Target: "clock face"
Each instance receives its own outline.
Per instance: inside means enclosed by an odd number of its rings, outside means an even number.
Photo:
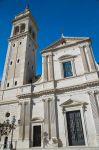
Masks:
[[[10,113],[8,111],[5,115],[5,117],[9,117],[10,115]]]

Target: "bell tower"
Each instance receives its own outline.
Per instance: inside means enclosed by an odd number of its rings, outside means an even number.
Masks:
[[[28,7],[27,9],[26,7],[25,11],[16,16],[12,22],[13,23],[12,28],[11,35],[9,39],[8,47],[5,64],[4,69],[1,86],[3,88],[1,89],[11,88],[17,86],[21,86],[25,84],[31,83],[32,80],[35,75],[36,67],[36,58],[37,40],[36,42],[37,37],[37,33],[38,29],[34,19]]]

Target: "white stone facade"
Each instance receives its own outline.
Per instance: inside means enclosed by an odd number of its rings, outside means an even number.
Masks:
[[[19,14],[13,21],[13,26],[9,42],[3,76],[1,85],[0,98],[0,121],[1,123],[6,120],[5,114],[9,111],[10,115],[9,119],[10,121],[13,115],[16,119],[16,127],[13,134],[13,147],[20,148],[24,149],[32,147],[35,149],[36,147],[43,148],[68,148],[74,147],[74,149],[84,149],[88,148],[97,149],[99,148],[99,69],[98,65],[95,61],[92,50],[90,38],[70,37],[66,37],[62,36],[60,39],[53,43],[45,49],[41,51],[42,59],[42,74],[40,78],[36,81],[35,76],[36,75],[35,68],[36,54],[37,44],[36,42],[37,28],[36,24],[30,12],[27,8],[23,13]],[[0,144],[4,146],[5,135],[1,137]],[[8,136],[7,147],[11,139],[11,133],[5,136]],[[69,63],[69,68],[67,65],[67,71],[64,67],[64,63]],[[71,112],[73,116],[73,119],[67,117]],[[25,24],[25,28],[20,29],[22,24]],[[77,125],[77,119],[78,121],[78,128]],[[67,74],[65,76],[65,70]],[[72,123],[72,129],[70,128]]]

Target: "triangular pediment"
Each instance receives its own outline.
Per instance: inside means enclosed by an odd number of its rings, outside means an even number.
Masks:
[[[44,119],[41,117],[34,117],[30,120],[33,122],[43,122]]]
[[[83,105],[87,105],[88,103],[74,100],[70,99],[69,99],[66,101],[59,105],[62,107],[71,107]]]
[[[61,55],[63,56],[59,57],[59,60],[62,60],[70,58],[76,57],[76,55],[72,55],[69,54],[65,55]]]
[[[66,37],[62,36],[61,38],[51,44],[47,47],[41,51],[41,53],[52,49],[56,49],[61,47],[68,46],[75,44],[77,44],[79,42],[83,42],[90,39],[91,38],[79,37]]]

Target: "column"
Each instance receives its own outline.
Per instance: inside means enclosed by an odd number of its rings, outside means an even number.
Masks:
[[[49,61],[48,68],[48,72],[49,80],[53,80],[54,76],[53,63],[53,55],[51,55],[53,54],[49,55]]]
[[[46,56],[43,56],[42,59],[43,59],[42,64],[42,69],[43,81],[47,81],[48,77],[48,68],[46,58]]]
[[[92,49],[90,45],[88,45],[84,48],[87,50],[89,61],[90,67],[90,71],[95,71],[96,69],[96,67],[94,57],[92,51]]]
[[[82,60],[85,73],[88,73],[89,71],[89,69],[87,59],[85,53],[85,51],[84,46],[82,47],[80,47],[80,49]]]

